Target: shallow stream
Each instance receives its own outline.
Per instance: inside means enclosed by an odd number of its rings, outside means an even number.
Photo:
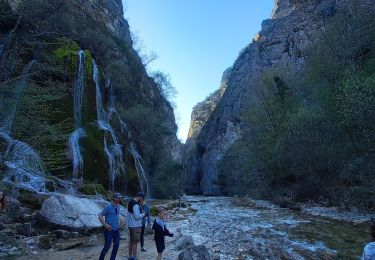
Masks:
[[[196,215],[191,215],[185,220],[170,223],[175,230],[180,228],[183,234],[192,235],[196,244],[205,244],[217,259],[297,259],[359,259],[362,253],[363,246],[369,241],[368,224],[356,224],[351,222],[339,221],[326,218],[280,208],[266,201],[255,201],[250,199],[215,197],[188,197],[187,199],[197,211]]]

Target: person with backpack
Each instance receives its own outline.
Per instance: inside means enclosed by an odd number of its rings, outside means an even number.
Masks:
[[[128,203],[128,211],[126,221],[126,223],[128,227],[130,236],[129,245],[129,260],[136,260],[137,250],[137,245],[140,240],[140,236],[142,224],[142,221],[146,214],[141,212],[141,205],[143,202],[145,198],[145,196],[143,192],[138,192],[135,198]]]
[[[105,256],[109,250],[111,245],[113,239],[113,247],[110,259],[115,260],[119,246],[120,238],[120,231],[119,233],[120,225],[120,220],[119,218],[120,208],[119,204],[123,196],[119,193],[115,193],[112,202],[106,207],[103,210],[99,215],[99,220],[103,225],[105,229],[104,234],[105,244],[103,249],[101,252],[99,260],[104,260]]]

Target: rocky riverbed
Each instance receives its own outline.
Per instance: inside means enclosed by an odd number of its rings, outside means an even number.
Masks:
[[[313,206],[301,206],[299,211],[282,208],[270,202],[253,200],[245,198],[211,197],[185,197],[182,205],[175,201],[152,201],[152,205],[162,205],[168,209],[168,221],[170,229],[175,233],[174,238],[167,238],[167,247],[163,260],[204,259],[238,260],[265,259],[358,259],[361,254],[363,246],[369,239],[366,223],[373,215],[356,212],[342,212],[334,208],[321,208]],[[2,258],[23,259],[94,259],[98,257],[103,245],[102,234],[95,229],[89,230],[80,228],[68,230],[66,223],[59,229],[50,225],[44,226],[39,222],[46,220],[36,217],[42,213],[28,211],[18,204],[18,208],[16,216],[3,215],[0,233],[0,254]],[[146,244],[147,252],[139,252],[139,260],[155,259],[156,251],[151,231],[146,236]],[[117,259],[127,259],[128,234],[124,229]],[[65,203],[70,208],[73,204]],[[66,201],[62,197],[59,201]],[[200,255],[194,258],[193,254]]]

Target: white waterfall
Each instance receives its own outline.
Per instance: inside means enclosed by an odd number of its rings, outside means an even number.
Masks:
[[[108,160],[109,174],[109,188],[113,191],[115,187],[115,178],[121,175],[125,177],[125,166],[123,153],[121,144],[119,144],[118,138],[114,130],[109,122],[111,118],[113,112],[115,112],[114,106],[110,105],[108,109],[109,113],[104,109],[99,77],[99,70],[97,64],[93,59],[93,77],[96,87],[96,104],[97,116],[98,124],[99,128],[104,130],[104,151],[106,156]],[[112,104],[112,102],[109,103]]]
[[[93,69],[94,73],[93,77],[96,87],[96,99],[98,126],[105,131],[104,138],[104,151],[108,159],[110,176],[109,177],[111,190],[113,190],[115,186],[115,180],[117,176],[125,175],[125,164],[123,160],[123,147],[119,142],[116,133],[110,124],[110,122],[115,114],[120,123],[121,133],[123,135],[127,134],[128,139],[131,139],[131,134],[127,127],[125,122],[121,119],[116,109],[113,95],[110,93],[107,109],[104,108],[100,85],[99,74],[99,70],[97,64],[93,60]],[[149,193],[149,186],[146,173],[144,169],[142,159],[136,148],[135,142],[131,141],[130,146],[130,152],[134,159],[135,165],[139,180],[141,189],[145,194]],[[110,85],[108,80],[106,83],[106,89]]]
[[[46,192],[45,183],[45,173],[42,161],[38,153],[29,145],[21,141],[13,139],[10,134],[17,110],[18,105],[23,91],[27,84],[27,79],[29,72],[36,61],[32,60],[24,69],[20,81],[15,87],[14,102],[11,107],[9,113],[2,122],[0,129],[0,137],[6,144],[7,149],[2,156],[3,162],[7,169],[7,173],[3,180],[16,186],[17,187],[26,189],[37,192]]]
[[[146,197],[149,195],[149,185],[146,173],[146,171],[144,170],[142,158],[138,152],[136,148],[136,146],[134,142],[132,141],[130,144],[130,151],[134,159],[136,169],[140,183],[141,188],[144,193],[145,193]]]
[[[75,128],[70,136],[69,141],[73,163],[73,179],[83,179],[83,171],[84,163],[79,144],[80,139],[85,136],[85,132],[82,126],[82,109],[85,78],[84,62],[85,58],[84,51],[80,50],[78,53],[79,59],[78,69],[77,73],[76,80],[74,87],[74,92],[73,96],[74,102],[74,118]]]

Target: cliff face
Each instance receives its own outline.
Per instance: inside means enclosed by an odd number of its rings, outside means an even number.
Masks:
[[[195,146],[194,156],[187,159],[186,172],[188,186],[193,182],[196,186],[194,193],[200,192],[207,195],[215,195],[221,193],[218,183],[219,164],[230,146],[240,139],[243,133],[242,129],[244,123],[242,119],[243,112],[250,106],[259,102],[253,92],[262,72],[273,67],[286,65],[296,71],[300,70],[304,65],[307,47],[313,43],[319,30],[324,30],[325,25],[343,5],[345,1],[325,0],[314,1],[310,0],[276,0],[272,18],[262,23],[262,29],[252,43],[242,50],[234,64],[227,84],[227,88],[218,105],[200,131]],[[364,3],[370,1],[360,1]]]
[[[15,159],[9,155],[10,140],[20,140],[41,157],[33,163],[41,163],[44,174],[57,176],[63,179],[71,179],[75,172],[86,181],[98,183],[109,188],[133,193],[149,184],[151,190],[155,180],[172,164],[179,164],[181,155],[173,109],[162,95],[153,79],[148,76],[137,53],[133,49],[128,24],[123,15],[123,9],[121,0],[104,1],[100,0],[58,0],[54,1],[38,0],[29,1],[1,1],[1,7],[5,10],[0,17],[0,79],[2,86],[0,93],[2,111],[0,115],[2,139],[0,143],[2,175],[6,175]],[[19,167],[23,169],[33,167],[28,160]],[[10,118],[9,113],[15,115]]]
[[[227,87],[229,77],[231,72],[231,68],[228,68],[223,74],[221,83],[220,88],[211,94],[203,101],[197,104],[193,109],[191,117],[191,121],[187,139],[185,144],[183,148],[184,153],[183,160],[186,165],[185,169],[187,169],[184,174],[184,180],[186,188],[186,192],[193,194],[200,194],[200,178],[201,174],[200,170],[200,163],[197,157],[197,139],[200,133],[202,128],[210,118],[212,114],[215,110],[221,99],[224,94]],[[190,171],[198,172],[193,179]]]

